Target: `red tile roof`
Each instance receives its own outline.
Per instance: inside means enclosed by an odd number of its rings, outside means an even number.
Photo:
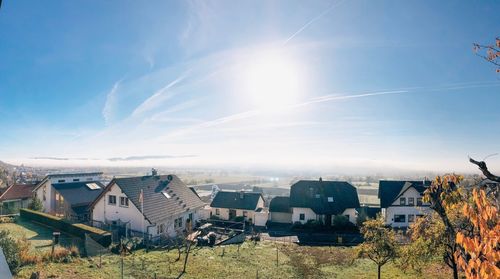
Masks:
[[[36,185],[32,184],[15,184],[6,189],[0,196],[0,201],[10,200],[23,199],[31,198],[33,193],[32,192]]]

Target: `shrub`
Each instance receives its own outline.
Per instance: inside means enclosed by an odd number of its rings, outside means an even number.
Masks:
[[[350,223],[347,217],[342,215],[335,215],[333,219],[333,226],[338,228],[342,227],[346,227]]]
[[[78,257],[80,256],[80,252],[78,247],[74,245],[73,245],[69,247],[69,250],[72,257]]]
[[[17,243],[19,247],[19,254],[21,265],[25,265],[36,264],[41,262],[41,258],[39,254],[32,253],[30,241],[25,237],[23,237],[19,239],[18,238]]]
[[[309,229],[317,229],[323,226],[322,222],[320,221],[310,219],[306,222],[305,227]]]
[[[29,204],[28,203],[28,208],[35,211],[42,211],[43,209],[43,205],[39,198],[33,197]]]
[[[20,250],[19,243],[11,237],[9,231],[2,230],[0,233],[0,246],[2,249],[6,259],[8,265],[10,270],[14,273],[16,273],[21,264],[20,255]]]
[[[0,223],[13,223],[15,222],[15,218],[14,217],[4,216],[5,217],[0,217]]]
[[[58,246],[54,248],[53,254],[51,250],[46,251],[42,256],[43,260],[47,262],[66,263],[72,262],[73,261],[72,252],[67,248],[59,246]]]
[[[244,221],[244,217],[242,216],[237,216],[232,219],[236,222],[243,222]]]

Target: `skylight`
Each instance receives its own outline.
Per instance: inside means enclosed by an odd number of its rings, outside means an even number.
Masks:
[[[97,190],[102,188],[97,184],[95,183],[87,183],[86,186],[91,190]]]
[[[328,202],[333,202],[333,197],[328,197]]]
[[[167,192],[162,192],[164,196],[168,199],[172,198],[171,197]]]

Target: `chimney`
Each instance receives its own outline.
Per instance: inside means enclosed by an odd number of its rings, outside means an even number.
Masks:
[[[319,179],[319,182],[322,182],[323,181],[321,176]]]
[[[241,198],[239,199],[243,199],[244,197],[244,191],[240,191],[239,197]]]
[[[154,168],[152,168],[151,173],[152,171],[152,176],[157,176],[158,174],[156,169]]]

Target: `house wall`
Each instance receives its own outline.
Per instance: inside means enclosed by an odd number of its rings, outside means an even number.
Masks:
[[[341,214],[344,215],[349,215],[349,221],[354,224],[356,224],[358,213],[355,208],[348,208]]]
[[[269,212],[267,210],[263,210],[265,211],[257,212],[254,215],[254,224],[257,226],[263,227],[267,225],[266,224],[268,220],[269,216]]]
[[[98,221],[106,223],[113,221],[121,220],[123,222],[130,222],[130,229],[137,231],[146,232],[146,227],[151,225],[143,216],[139,209],[129,200],[129,207],[123,207],[119,205],[120,197],[126,196],[116,184],[113,184],[110,190],[97,201],[92,210],[92,219]],[[108,204],[108,199],[109,195],[116,195],[116,205],[112,205]],[[144,229],[142,226],[144,219]]]
[[[316,220],[317,217],[313,210],[309,208],[303,208],[293,207],[292,210],[292,223],[299,222],[300,222],[304,224],[309,220]],[[304,220],[300,220],[300,215],[301,213],[305,214],[305,216]]]
[[[149,233],[155,236],[160,235],[164,235],[172,237],[176,235],[180,232],[187,228],[187,220],[189,219],[189,215],[192,214],[193,219],[191,223],[193,229],[194,228],[195,222],[199,220],[200,216],[198,213],[199,210],[191,210],[179,215],[171,216],[157,223],[156,223],[154,227],[149,228]],[[175,220],[182,217],[182,226],[178,227],[175,227]],[[163,233],[158,233],[157,227],[159,227],[163,223],[165,230]]]
[[[413,188],[409,188],[401,197],[406,197],[406,204],[408,204],[408,198],[413,197],[415,202],[414,206],[405,205],[405,206],[400,205],[400,198],[396,199],[391,206],[385,209],[382,209],[382,214],[385,220],[385,223],[394,227],[407,227],[411,224],[408,220],[408,215],[415,215],[427,215],[430,211],[429,204],[424,202],[422,206],[417,206],[417,199],[422,197],[418,191]],[[405,222],[394,222],[394,215],[405,215]]]
[[[249,210],[235,209],[236,211],[236,216],[244,216],[243,211],[247,211],[247,216],[246,220],[251,220],[255,225],[255,210],[258,208],[265,208],[265,206],[264,201],[262,197],[260,197],[254,210]],[[218,208],[212,207],[211,206],[210,211],[212,214],[212,216],[215,216],[223,220],[229,220],[229,210],[231,209],[225,208]],[[219,209],[219,215],[216,214],[217,209]]]
[[[271,212],[270,215],[270,220],[271,222],[282,223],[292,223],[292,213],[278,212]]]
[[[53,213],[54,211],[54,201],[52,197],[53,195],[53,191],[50,180],[46,180],[36,189],[35,193],[36,197],[42,202],[43,206],[43,212],[48,213]],[[45,195],[44,192],[44,188],[45,190]]]

